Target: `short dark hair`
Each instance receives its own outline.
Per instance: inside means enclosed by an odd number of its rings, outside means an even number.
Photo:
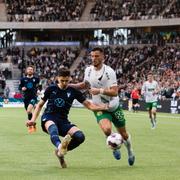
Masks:
[[[91,50],[92,52],[97,51],[102,52],[100,53],[104,53],[104,50],[103,49],[99,47],[96,47]]]
[[[152,72],[148,72],[147,76],[148,75],[152,75],[153,77],[153,73]]]
[[[64,67],[62,68],[60,68],[59,71],[58,76],[64,76],[62,77],[72,76],[70,74],[70,70],[68,68]]]
[[[34,71],[35,70],[35,66],[33,65],[28,65],[26,68],[26,69],[30,67],[31,69],[32,67]]]

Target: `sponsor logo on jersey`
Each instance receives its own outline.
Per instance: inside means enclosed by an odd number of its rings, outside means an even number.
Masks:
[[[63,107],[65,105],[65,101],[61,98],[57,98],[57,100],[56,98],[54,102],[57,107]]]

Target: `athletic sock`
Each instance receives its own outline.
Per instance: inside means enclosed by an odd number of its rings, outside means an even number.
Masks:
[[[53,125],[50,125],[48,129],[48,133],[49,133],[52,144],[57,148],[58,148],[61,143],[58,132],[58,129],[56,125],[55,124],[51,124]]]
[[[126,147],[128,152],[128,156],[132,156],[133,154],[132,146],[131,143],[131,139],[130,134],[127,140],[124,140],[124,144]]]
[[[72,150],[77,147],[82,143],[84,142],[85,138],[85,136],[82,131],[77,131],[72,135],[72,139],[68,146],[68,150]]]
[[[153,118],[150,118],[150,119],[152,126],[154,126],[154,122]]]

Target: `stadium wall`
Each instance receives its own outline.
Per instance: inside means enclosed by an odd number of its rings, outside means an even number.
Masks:
[[[163,112],[167,113],[180,114],[180,100],[160,100],[162,101],[158,101],[158,107],[157,105],[158,112]],[[141,101],[139,102],[140,106],[139,110],[142,111],[146,111],[146,105],[144,101]],[[122,103],[123,110],[124,109],[128,110],[129,109],[128,104],[129,104],[128,100],[124,101]]]
[[[171,19],[159,19],[139,20],[135,20],[121,21],[123,20],[115,21],[91,21],[67,22],[1,22],[0,29],[46,29],[94,29],[101,28],[99,29],[112,28],[127,28],[134,27],[132,28],[139,27],[150,27],[171,26],[175,26],[180,25],[180,18],[173,18]]]

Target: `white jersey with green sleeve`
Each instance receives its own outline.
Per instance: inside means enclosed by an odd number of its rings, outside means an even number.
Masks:
[[[157,102],[158,98],[158,94],[156,93],[157,94],[153,94],[155,90],[158,90],[159,88],[157,81],[152,80],[154,81],[151,82],[147,81],[143,84],[142,89],[143,94],[144,92],[145,100],[148,104],[149,103],[153,102]]]
[[[97,71],[92,65],[86,68],[85,71],[84,81],[88,81],[92,89],[93,88],[109,88],[113,86],[117,86],[117,80],[115,72],[111,67],[104,64],[103,65],[101,69]],[[92,95],[92,101],[95,103],[109,103],[110,107],[110,109],[109,111],[111,112],[115,110],[116,110],[119,105],[119,96],[114,97],[106,96],[108,95],[99,94],[97,95]]]

